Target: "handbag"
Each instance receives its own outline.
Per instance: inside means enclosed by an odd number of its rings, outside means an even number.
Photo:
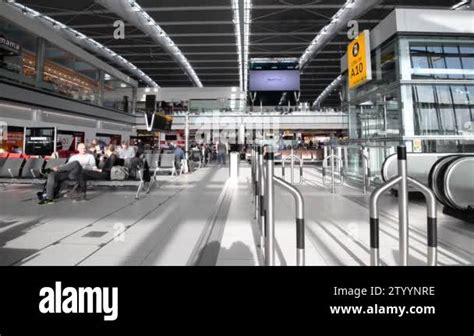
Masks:
[[[128,179],[129,173],[128,168],[121,166],[115,166],[111,168],[110,179],[113,180],[119,180],[119,181]]]

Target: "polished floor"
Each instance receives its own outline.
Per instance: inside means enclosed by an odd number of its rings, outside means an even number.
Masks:
[[[228,180],[228,168],[206,167],[191,174],[177,177],[159,176],[159,187],[138,200],[134,200],[134,190],[98,187],[89,192],[89,201],[75,203],[65,197],[53,205],[37,206],[34,188],[16,185],[0,186],[0,265],[202,265],[215,265],[250,266],[263,264],[258,227],[255,223],[249,166],[242,161],[239,181]],[[337,187],[337,194],[332,194],[321,182],[321,176],[315,168],[306,167],[304,182],[298,186],[305,198],[306,241],[306,265],[367,265],[369,261],[368,195],[364,195],[355,187]],[[474,265],[474,225],[442,214],[439,207],[439,265]],[[296,265],[296,234],[293,197],[276,186],[275,204],[277,261],[278,265]],[[397,199],[388,194],[383,197],[381,207],[381,256],[383,265],[396,265],[398,260]],[[410,201],[410,265],[424,265],[426,260],[426,211],[421,200]],[[276,174],[281,174],[277,167]]]

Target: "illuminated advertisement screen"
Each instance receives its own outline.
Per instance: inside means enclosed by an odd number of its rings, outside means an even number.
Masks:
[[[249,72],[249,91],[300,91],[300,70],[254,70]]]

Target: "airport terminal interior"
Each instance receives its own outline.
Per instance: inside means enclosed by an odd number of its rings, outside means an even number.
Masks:
[[[474,265],[474,0],[181,0],[0,0],[0,266],[452,266]]]

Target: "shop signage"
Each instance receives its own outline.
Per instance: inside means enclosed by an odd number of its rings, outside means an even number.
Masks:
[[[0,36],[0,48],[8,51],[14,54],[19,55],[21,51],[21,47],[20,44],[14,41],[10,40],[3,36]]]

